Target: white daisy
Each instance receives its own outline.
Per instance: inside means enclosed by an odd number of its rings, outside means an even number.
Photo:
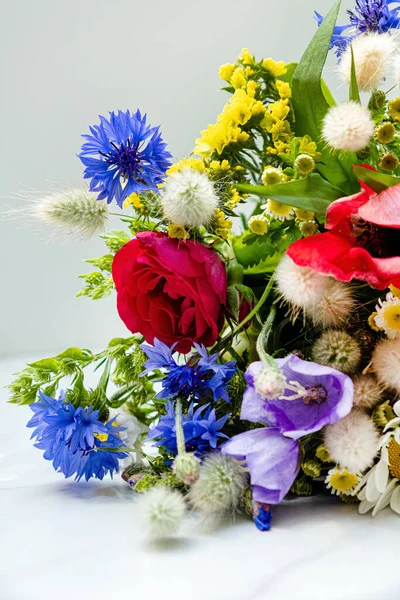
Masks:
[[[386,296],[386,300],[379,299],[376,309],[377,314],[374,318],[375,325],[384,331],[389,339],[394,339],[400,336],[400,298],[396,297],[390,292]]]
[[[354,492],[360,500],[359,511],[362,515],[371,510],[373,516],[388,506],[395,512],[400,514],[400,404],[399,400],[393,407],[396,417],[387,424],[380,440],[380,461],[373,467],[372,467],[362,479]]]

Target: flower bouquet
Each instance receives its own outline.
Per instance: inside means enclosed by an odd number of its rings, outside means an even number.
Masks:
[[[388,506],[400,515],[400,100],[390,95],[388,78],[400,79],[396,30],[400,24],[400,3],[392,0],[358,0],[347,24],[336,26],[340,0],[324,18],[316,13],[318,29],[300,61],[288,64],[268,58],[258,59],[245,48],[236,62],[219,68],[229,98],[215,122],[202,131],[190,156],[174,163],[160,132],[140,111],[114,111],[89,128],[79,155],[89,186],[55,193],[31,204],[31,217],[56,227],[59,232],[85,236],[99,232],[106,245],[105,255],[87,261],[94,270],[81,276],[84,288],[77,294],[96,300],[115,293],[118,312],[128,331],[127,337],[112,339],[101,353],[75,347],[25,366],[10,385],[12,403],[29,404],[33,415],[28,423],[36,446],[64,477],[101,479],[118,471],[134,492],[137,507],[151,535],[173,535],[189,507],[212,522],[241,511],[249,515],[261,531],[271,528],[271,508],[286,498],[334,493],[341,502],[358,503],[360,513],[375,513]],[[321,74],[330,48],[338,57],[337,73],[349,95],[347,100],[337,104]],[[113,202],[120,208],[121,230],[104,229]],[[97,387],[88,387],[84,372],[94,367],[99,374]]]

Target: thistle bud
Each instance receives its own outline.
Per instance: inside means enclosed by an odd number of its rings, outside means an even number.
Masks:
[[[176,456],[173,463],[173,470],[178,480],[187,485],[192,485],[199,478],[200,470],[200,460],[192,453],[184,453]]]

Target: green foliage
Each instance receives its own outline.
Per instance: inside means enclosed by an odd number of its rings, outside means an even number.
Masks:
[[[338,154],[326,148],[321,140],[321,128],[323,120],[330,106],[329,100],[326,99],[326,89],[322,90],[321,77],[327,56],[333,31],[340,8],[341,0],[337,0],[334,6],[327,15],[307,48],[297,67],[292,80],[292,100],[296,118],[296,135],[309,135],[319,143],[319,149],[322,153],[322,160],[317,166],[319,171],[330,183],[344,191],[346,195],[355,191],[357,183],[351,171],[351,164],[357,161],[354,153],[349,153],[345,160],[340,160]]]
[[[162,377],[160,372],[151,377],[141,377],[146,358],[139,345],[143,339],[139,335],[126,338],[113,338],[106,349],[95,355],[87,349],[69,348],[60,354],[31,363],[19,373],[8,387],[11,392],[9,401],[18,404],[29,404],[37,400],[39,390],[52,397],[58,396],[60,389],[65,389],[67,396],[67,400],[75,406],[89,406],[104,411],[108,408],[117,408],[126,403],[128,409],[143,423],[149,424],[159,411],[159,407],[153,404],[154,394],[153,379]],[[103,367],[98,385],[93,390],[85,385],[84,370],[88,365],[96,365],[96,370]],[[112,395],[107,391],[110,378],[118,388]]]
[[[91,273],[77,276],[85,281],[85,287],[77,293],[77,297],[87,296],[95,300],[107,297],[110,295],[114,288],[114,283],[111,276],[105,276],[102,272],[96,271]]]
[[[271,266],[272,271],[290,244],[302,237],[301,233],[294,220],[283,222],[277,220],[270,223],[268,232],[263,235],[259,235],[246,232],[240,237],[233,242],[233,248],[237,259],[243,267],[248,267],[258,263],[263,260],[268,259],[275,259]]]
[[[85,286],[77,293],[77,297],[85,296],[95,300],[107,297],[111,294],[114,289],[114,283],[111,275],[112,269],[112,264],[115,254],[121,247],[132,239],[128,233],[122,230],[112,230],[100,235],[101,238],[105,240],[109,253],[97,258],[89,259],[85,261],[100,270],[78,276],[79,278],[84,280]]]
[[[126,231],[122,230],[111,230],[100,235],[101,238],[105,240],[106,245],[111,253],[115,254],[121,247],[132,239],[130,235]]]
[[[349,100],[361,103],[359,90],[356,75],[353,47],[350,44],[351,52],[351,76],[349,92]]]
[[[400,178],[395,176],[377,172],[371,170],[356,164],[353,168],[354,172],[358,178],[369,186],[373,190],[378,193],[392,186],[400,184]]]
[[[313,173],[305,178],[273,185],[260,185],[238,184],[237,187],[242,192],[269,198],[294,207],[312,211],[321,217],[324,217],[329,204],[335,200],[343,196],[343,191],[322,178],[319,174]]]
[[[34,402],[37,398],[38,391],[41,390],[47,395],[54,396],[57,391],[58,385],[63,378],[72,376],[73,382],[71,397],[77,400],[78,392],[79,379],[82,374],[82,369],[93,362],[97,358],[89,351],[76,348],[69,348],[62,353],[53,357],[47,358],[28,364],[26,368],[15,374],[16,376],[13,382],[7,386],[11,391],[10,398],[10,402],[22,405]]]

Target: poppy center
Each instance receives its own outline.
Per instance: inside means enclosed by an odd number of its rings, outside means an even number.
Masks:
[[[398,229],[388,228],[375,225],[366,221],[357,215],[351,215],[351,222],[352,230],[351,235],[355,238],[358,245],[366,249],[374,258],[386,258],[398,255],[398,243],[399,233]]]

